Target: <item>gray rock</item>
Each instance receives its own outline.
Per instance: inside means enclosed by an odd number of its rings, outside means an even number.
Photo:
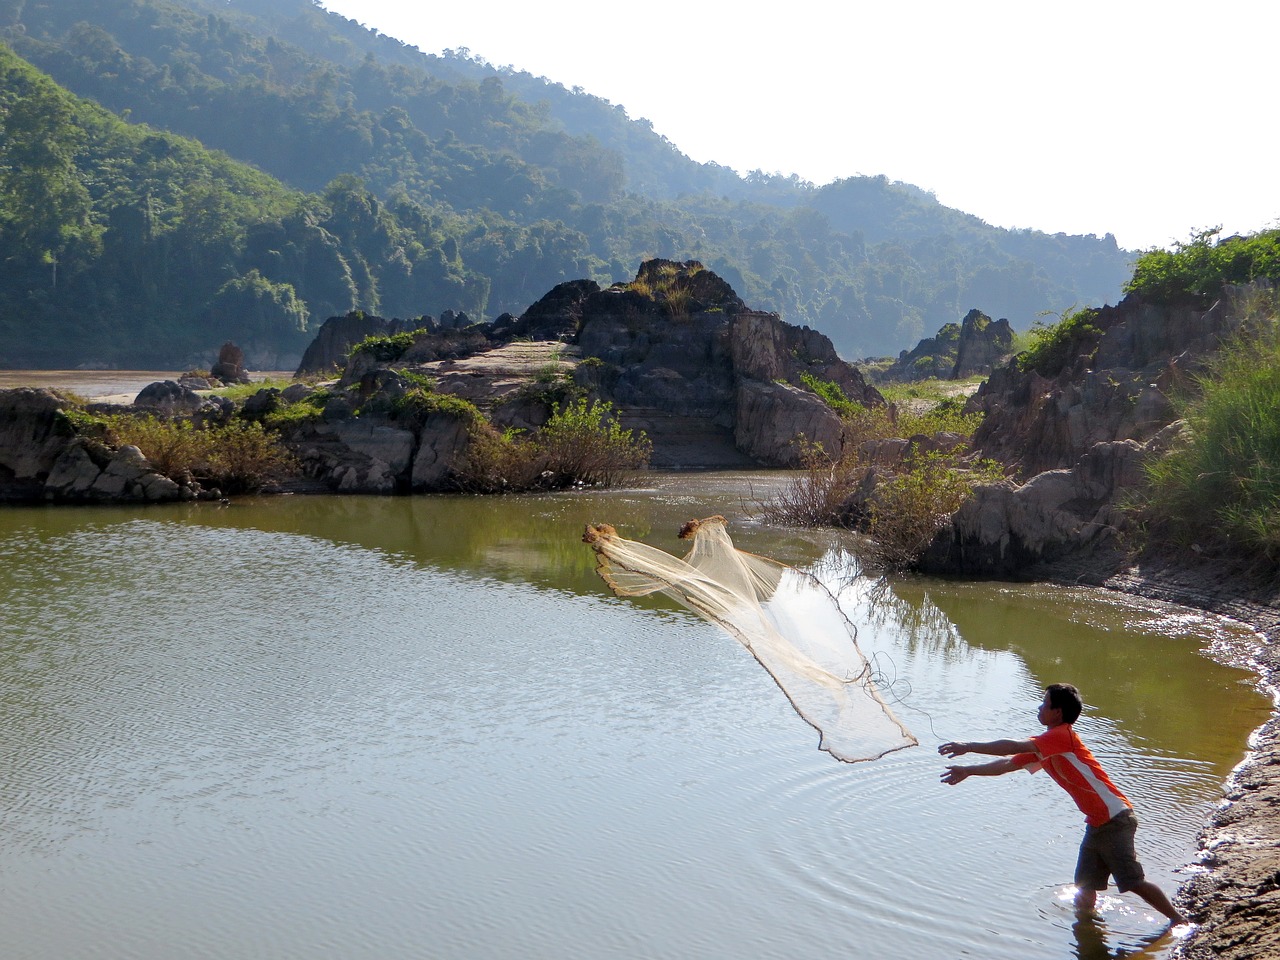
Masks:
[[[739,449],[762,462],[790,466],[799,465],[804,441],[820,444],[829,458],[838,459],[843,451],[843,426],[840,417],[823,401],[812,393],[784,383],[744,380],[739,384],[735,439]]]

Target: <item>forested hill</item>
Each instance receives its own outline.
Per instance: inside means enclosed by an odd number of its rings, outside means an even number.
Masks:
[[[262,360],[291,352],[329,315],[356,309],[402,318],[459,309],[478,319],[522,310],[563,279],[629,280],[645,258],[698,259],[729,281],[750,305],[823,330],[847,358],[894,352],[975,307],[1024,329],[1042,311],[1116,300],[1132,256],[1105,239],[1002,230],[939,204],[928,192],[881,177],[855,177],[822,187],[759,171],[744,178],[717,164],[697,164],[622,108],[584,92],[462,56],[431,56],[299,0],[0,0],[1,47],[0,126],[0,365],[181,362],[234,337]]]

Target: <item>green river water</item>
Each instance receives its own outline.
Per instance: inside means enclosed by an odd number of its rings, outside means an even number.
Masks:
[[[1082,821],[1070,799],[1042,775],[973,779],[954,788],[939,785],[941,740],[1031,736],[1044,683],[1074,681],[1089,705],[1077,728],[1139,811],[1139,851],[1150,877],[1171,893],[1193,868],[1196,835],[1269,706],[1245,674],[1204,654],[1242,642],[1242,629],[1186,610],[1060,587],[900,578],[878,588],[856,575],[856,541],[842,534],[786,530],[750,520],[751,504],[784,480],[780,475],[647,476],[642,489],[504,498],[271,498],[160,508],[4,508],[0,522],[0,944],[10,960],[537,958],[1093,958],[1167,953],[1161,925],[1135,897],[1104,896],[1101,922],[1077,923],[1067,900]],[[844,569],[842,601],[897,713],[922,744],[867,764],[834,762],[763,670],[736,641],[663,599],[623,600],[608,594],[580,537],[584,523],[600,521],[677,554],[680,522],[717,512],[729,517],[737,546],[796,565]]]

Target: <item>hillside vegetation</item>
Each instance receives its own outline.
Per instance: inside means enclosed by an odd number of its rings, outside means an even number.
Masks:
[[[1149,253],[1139,261],[1130,289],[1165,302],[1219,292],[1223,284],[1264,283],[1242,304],[1243,324],[1205,369],[1173,397],[1179,415],[1186,425],[1178,443],[1164,456],[1148,465],[1150,488],[1142,506],[1155,534],[1186,548],[1245,555],[1273,568],[1280,555],[1280,290],[1280,229],[1213,242],[1214,232],[1202,233],[1172,252]]]
[[[848,358],[894,352],[976,306],[1025,328],[1040,311],[1116,298],[1130,258],[1113,239],[1000,230],[937,203],[926,191],[882,177],[854,177],[819,188],[792,177],[695,163],[620,105],[463,55],[430,56],[300,0],[60,0],[55,4],[0,0],[0,36],[25,64],[6,49],[0,120],[9,141],[0,204],[0,243],[14,271],[1,278],[0,363],[34,365],[89,360],[138,364],[177,360],[231,338],[250,341],[250,356],[295,353],[303,330],[353,308],[403,318],[455,309],[479,320],[521,311],[560,281],[587,277],[604,284],[628,279],[645,258],[699,259],[731,283],[751,305],[822,330]],[[21,153],[42,137],[53,146],[43,155]],[[20,106],[38,86],[38,106]],[[151,137],[152,155],[136,145]]]

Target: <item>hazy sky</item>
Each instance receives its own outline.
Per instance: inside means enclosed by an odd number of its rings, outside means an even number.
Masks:
[[[929,0],[820,0],[763,6],[724,0],[628,5],[613,0],[469,0],[424,4],[393,0],[322,0],[322,6],[432,53],[464,47],[496,66],[512,66],[620,104],[696,160],[799,176],[819,184],[846,176],[880,174],[933,191],[940,201],[1000,226],[1115,236],[1123,247],[1141,249],[1187,239],[1192,230],[1221,225],[1230,233],[1280,226],[1279,126],[1275,108],[1280,5],[1271,0],[1157,0],[1028,0],[960,3]]]

